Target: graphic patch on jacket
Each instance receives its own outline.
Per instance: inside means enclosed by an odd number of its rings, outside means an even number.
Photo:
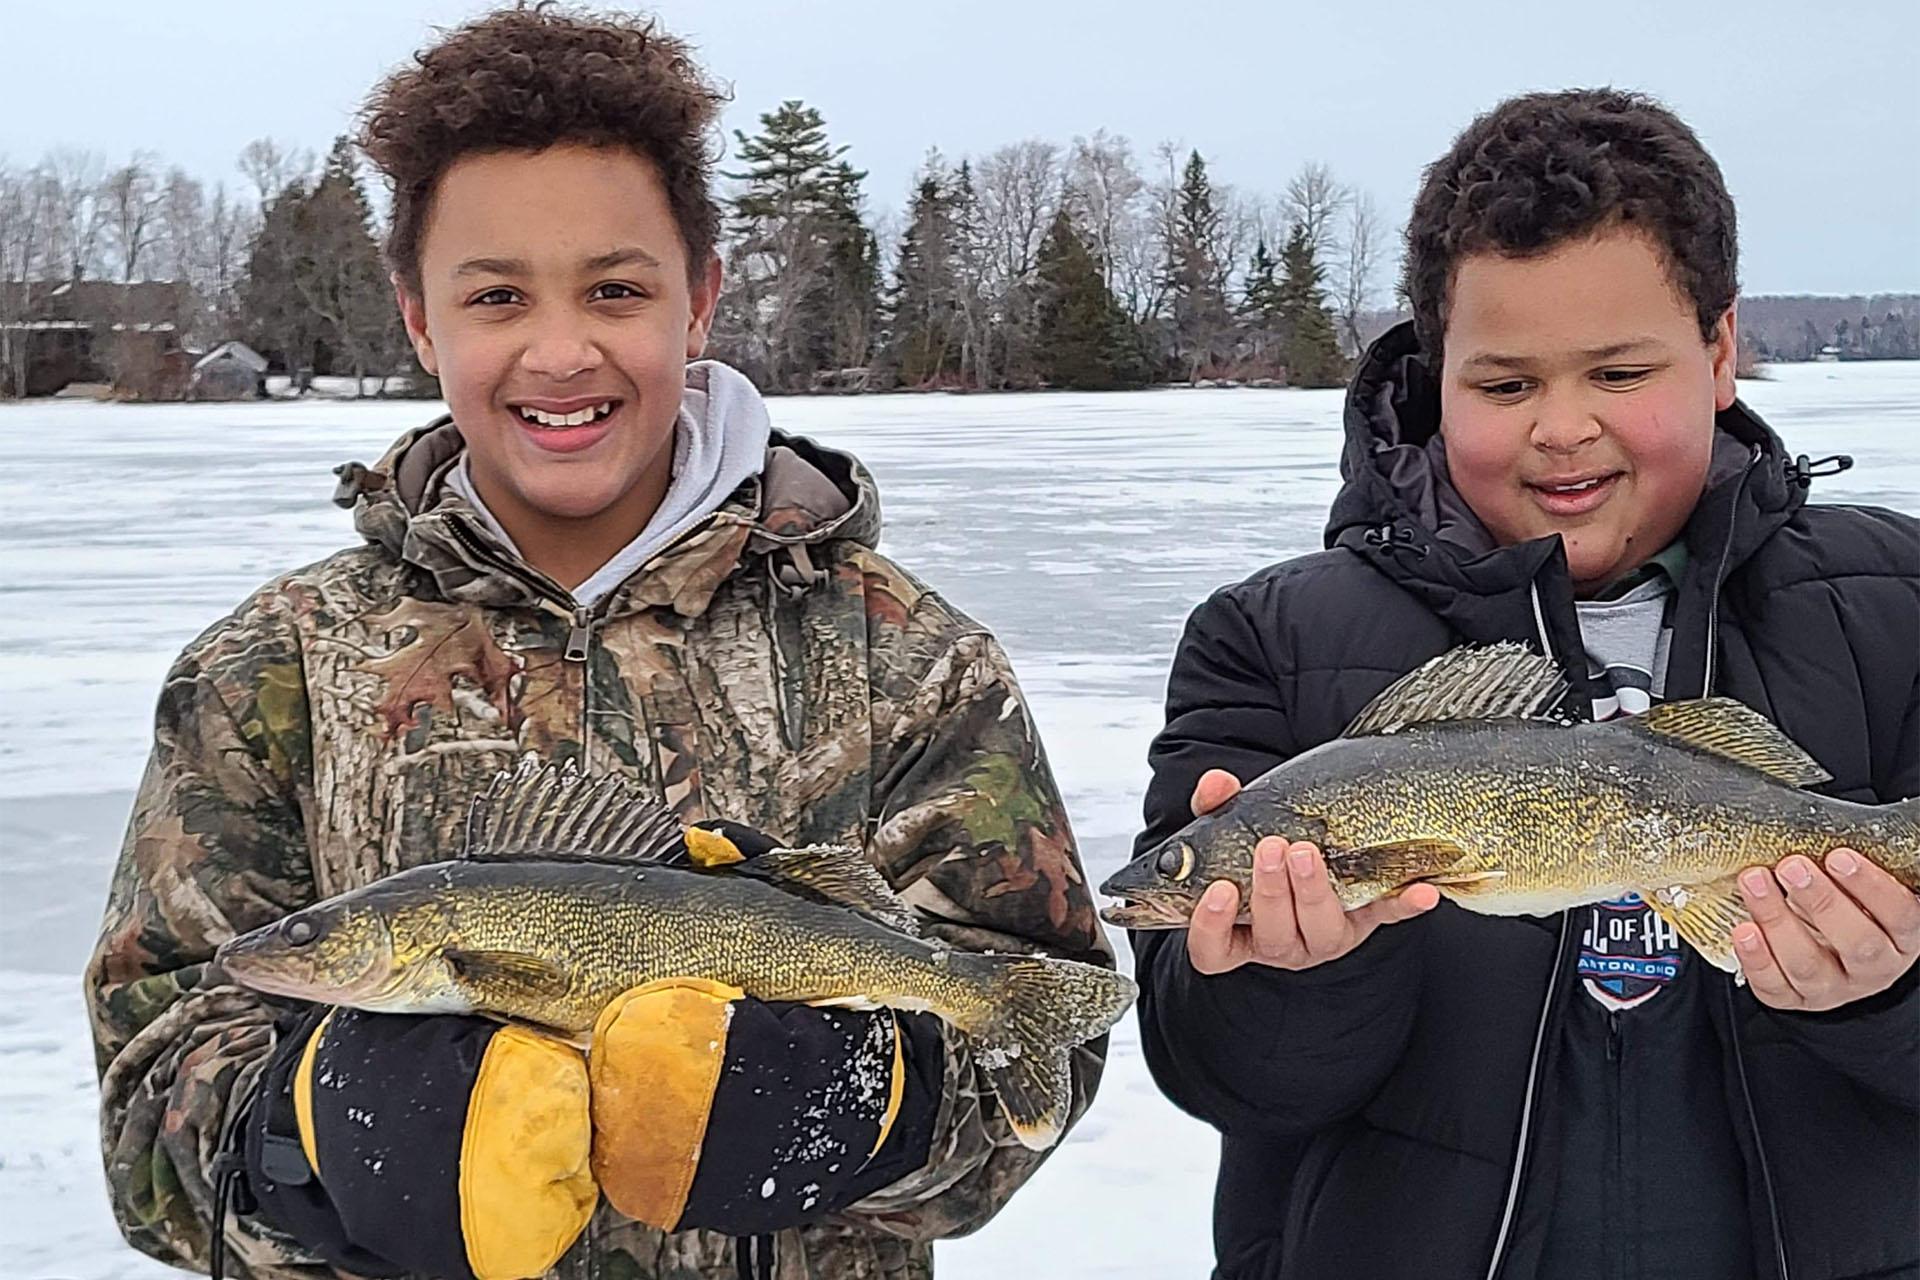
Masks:
[[[1610,1011],[1630,1009],[1648,1001],[1679,976],[1684,959],[1684,948],[1677,931],[1635,893],[1628,893],[1624,897],[1586,907],[1577,965],[1585,987],[1591,997]]]

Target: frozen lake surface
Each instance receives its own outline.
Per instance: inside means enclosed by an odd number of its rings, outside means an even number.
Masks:
[[[0,924],[0,1248],[8,1276],[95,1280],[179,1275],[124,1248],[107,1214],[95,1137],[94,1080],[78,984],[147,744],[157,684],[180,647],[274,573],[321,557],[353,540],[348,514],[330,504],[331,466],[351,458],[371,463],[394,437],[435,411],[422,404],[320,402],[205,406],[0,405],[0,854],[6,906]],[[879,479],[886,516],[885,549],[997,632],[1013,656],[1061,781],[1091,875],[1097,880],[1122,859],[1137,820],[1147,742],[1158,725],[1166,665],[1187,611],[1210,591],[1267,563],[1316,548],[1338,477],[1338,392],[1218,390],[1091,395],[912,396],[774,401],[776,426],[857,451]],[[941,1276],[960,1280],[1030,1274],[1157,1278],[1202,1277],[1209,1271],[1214,1135],[1161,1099],[1146,1075],[1131,1019],[1117,1030],[1108,1074],[1094,1109],[1032,1183],[980,1234],[939,1248]],[[1816,482],[1814,498],[1920,509],[1920,363],[1780,366],[1741,393],[1800,452],[1853,454],[1854,471]]]

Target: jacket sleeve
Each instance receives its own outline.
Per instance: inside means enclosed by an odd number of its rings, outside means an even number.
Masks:
[[[995,640],[927,593],[913,607],[900,648],[932,652],[931,660],[906,664],[920,675],[888,692],[889,676],[879,676],[875,711],[876,775],[870,812],[872,856],[919,913],[928,934],[975,951],[1032,952],[1113,967],[1113,954],[1101,929],[1066,815],[1027,707],[1007,660]],[[849,1214],[893,1234],[921,1241],[962,1234],[984,1225],[1036,1169],[1044,1157],[1017,1142],[962,1036],[947,1036],[930,1160],[924,1167],[854,1205]],[[1099,1081],[1107,1044],[1104,1036],[1073,1051],[1071,1124],[1084,1112]]]
[[[103,1150],[112,1208],[125,1237],[136,1249],[177,1266],[207,1268],[216,1181],[213,1168],[239,1101],[249,1097],[274,1045],[274,1010],[253,995],[209,977],[206,964],[221,941],[313,901],[315,893],[295,785],[308,760],[306,706],[294,642],[257,607],[244,609],[198,639],[169,672],[160,695],[153,746],[115,872],[101,934],[84,978],[101,1088]],[[269,1276],[329,1274],[295,1245],[254,1220],[226,1215],[234,1273]]]
[[[1869,675],[1864,685],[1871,692],[1892,671],[1905,673],[1906,696],[1867,697],[1868,740],[1875,797],[1881,804],[1920,795],[1920,672],[1916,672],[1916,640],[1920,640],[1920,585],[1913,577],[1884,577],[1856,582],[1848,636],[1856,669]],[[1839,1008],[1818,1013],[1775,1009],[1761,1004],[1745,989],[1739,995],[1751,1015],[1767,1019],[1775,1034],[1789,1039],[1857,1086],[1909,1111],[1920,1111],[1920,966],[1914,967],[1886,991]],[[1908,554],[1920,554],[1920,543],[1908,537]]]
[[[1345,957],[1307,971],[1287,972],[1251,964],[1221,975],[1201,975],[1188,961],[1183,930],[1134,932],[1143,1054],[1158,1085],[1181,1108],[1219,1128],[1297,1135],[1325,1127],[1356,1111],[1387,1077],[1404,1048],[1417,1005],[1419,929],[1412,924],[1382,930]],[[1230,592],[1220,592],[1190,617],[1169,677],[1166,724],[1149,751],[1152,773],[1138,853],[1189,822],[1191,793],[1201,774],[1216,767],[1249,781],[1316,743],[1299,741],[1290,712],[1298,677],[1277,675],[1248,616]]]

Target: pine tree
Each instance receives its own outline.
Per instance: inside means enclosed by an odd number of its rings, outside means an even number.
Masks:
[[[1346,362],[1339,349],[1338,336],[1321,285],[1323,273],[1304,225],[1296,223],[1281,254],[1281,278],[1277,291],[1277,312],[1285,337],[1289,380],[1295,385],[1309,387],[1336,387],[1344,382]]]
[[[878,255],[860,213],[860,184],[866,175],[841,159],[848,148],[830,144],[820,112],[792,99],[762,117],[759,135],[735,134],[744,171],[723,175],[745,184],[730,204],[731,289],[725,302],[716,349],[778,388],[800,385],[821,368],[863,360],[870,342]]]
[[[404,358],[403,337],[393,307],[352,145],[344,136],[335,142],[321,175],[311,190],[296,180],[268,205],[251,250],[240,302],[249,327],[270,351],[277,353],[297,381],[306,373],[328,369],[360,376],[398,369]]]
[[[1037,356],[1047,384],[1059,389],[1108,390],[1142,386],[1149,378],[1135,329],[1107,286],[1100,266],[1075,230],[1065,210],[1056,212],[1037,264],[1042,291],[1037,330]]]
[[[1275,275],[1276,265],[1262,236],[1258,241],[1248,269],[1243,295],[1242,314],[1252,321],[1264,326],[1276,324],[1279,318],[1280,302],[1279,286]]]
[[[1197,151],[1192,151],[1184,169],[1177,210],[1169,246],[1169,293],[1175,357],[1189,380],[1218,357],[1233,327],[1224,294],[1222,269],[1213,256],[1220,223],[1205,163]]]
[[[913,387],[939,381],[950,369],[950,359],[956,359],[960,323],[956,269],[957,234],[953,221],[953,196],[937,154],[925,165],[909,207],[908,222],[900,242],[891,301],[892,324],[891,349],[901,383]]]

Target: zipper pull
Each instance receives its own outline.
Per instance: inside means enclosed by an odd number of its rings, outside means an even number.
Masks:
[[[564,661],[583,663],[587,661],[591,639],[593,619],[588,609],[582,607],[575,611],[563,656]]]
[[[1622,1034],[1619,1012],[1610,1010],[1607,1017],[1606,1060],[1610,1062],[1619,1062],[1621,1055],[1621,1038]]]

